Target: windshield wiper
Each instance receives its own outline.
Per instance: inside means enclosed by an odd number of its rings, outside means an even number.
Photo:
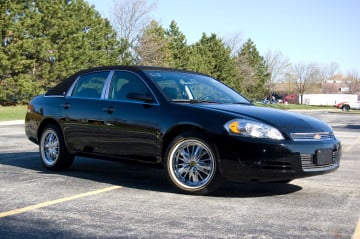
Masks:
[[[215,101],[206,100],[192,99],[173,99],[170,101],[180,103],[190,103],[194,104],[201,103],[219,103]]]

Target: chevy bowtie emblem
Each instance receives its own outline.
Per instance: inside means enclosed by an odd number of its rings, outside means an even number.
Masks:
[[[320,140],[321,139],[321,135],[319,134],[315,134],[314,137],[315,140]]]

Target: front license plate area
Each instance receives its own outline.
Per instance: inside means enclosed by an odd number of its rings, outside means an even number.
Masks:
[[[315,164],[320,166],[323,165],[328,165],[333,163],[332,154],[332,149],[319,149],[317,150],[316,151],[315,162],[314,162]]]

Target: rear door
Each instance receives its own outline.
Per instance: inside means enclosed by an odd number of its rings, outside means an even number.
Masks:
[[[155,160],[159,149],[157,137],[158,136],[157,121],[157,117],[159,110],[159,105],[145,82],[137,75],[131,72],[125,71],[116,71],[112,78],[107,99],[102,102],[102,107],[101,118],[104,122],[101,129],[101,153],[106,155],[141,160]]]
[[[65,139],[69,148],[78,152],[97,153],[99,150],[99,126],[103,123],[100,118],[101,104],[104,86],[108,76],[109,76],[109,71],[102,71],[98,72],[93,72],[79,76],[74,85],[70,90],[61,105],[62,122]]]

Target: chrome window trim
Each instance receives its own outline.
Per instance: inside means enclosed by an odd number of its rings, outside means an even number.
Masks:
[[[145,104],[152,105],[157,106],[155,105],[160,105],[158,100],[156,96],[151,88],[147,82],[138,74],[132,71],[126,70],[115,70],[117,69],[113,70],[112,69],[113,73],[108,85],[107,84],[106,94],[104,95],[104,99],[110,101],[122,102],[133,103]],[[145,85],[151,94],[155,102],[150,103],[146,102],[142,102],[133,100],[127,100],[113,99],[109,99],[109,95],[112,79],[113,75],[117,72],[126,72],[132,74],[133,74],[139,78]]]
[[[104,85],[103,88],[102,93],[100,98],[103,99],[107,99],[108,97],[109,92],[110,88],[110,83],[111,85],[112,78],[115,72],[114,70],[111,70],[108,75]]]
[[[66,96],[62,95],[44,95],[44,97],[49,98],[63,98]]]
[[[66,95],[67,97],[71,97],[72,95],[73,89],[74,91],[75,86],[77,83],[80,77],[81,76],[78,76],[69,89]]]

